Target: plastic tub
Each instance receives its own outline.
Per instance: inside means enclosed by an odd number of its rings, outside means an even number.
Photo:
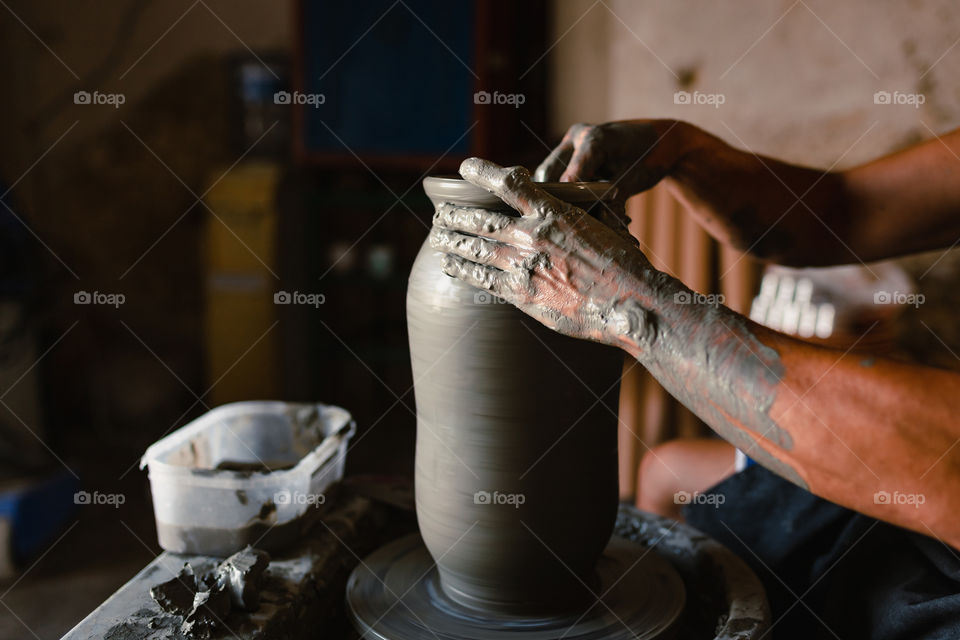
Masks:
[[[141,468],[148,467],[160,547],[172,552],[227,556],[249,545],[276,550],[295,540],[312,524],[325,500],[324,491],[343,476],[347,442],[355,431],[355,424],[347,410],[330,405],[275,402],[237,402],[218,407],[150,446],[141,460]]]

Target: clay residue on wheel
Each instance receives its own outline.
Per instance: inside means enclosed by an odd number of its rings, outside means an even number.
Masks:
[[[765,637],[770,624],[770,609],[762,583],[742,560],[721,544],[694,528],[656,515],[640,511],[628,505],[621,505],[616,522],[615,534],[647,546],[668,560],[679,572],[685,583],[688,600],[678,631],[678,638],[712,638],[716,640],[758,640]]]
[[[527,638],[564,638],[568,640],[661,640],[676,638],[674,631],[685,602],[684,586],[678,573],[666,560],[642,546],[617,538],[612,539],[587,582],[592,596],[588,601],[572,605],[558,611],[529,610],[520,613],[477,609],[455,601],[438,583],[438,575],[432,559],[416,534],[386,545],[367,558],[353,573],[347,587],[347,603],[357,628],[366,639],[383,640],[421,637],[424,627],[446,640],[523,640]],[[402,605],[397,606],[397,594],[403,594]]]

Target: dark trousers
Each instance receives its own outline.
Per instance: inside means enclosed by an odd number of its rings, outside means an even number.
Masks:
[[[752,466],[708,490],[724,499],[699,501],[684,508],[688,523],[728,546],[751,566],[766,586],[775,625],[767,636],[779,640],[822,638],[889,640],[960,640],[960,552],[936,540],[879,521],[823,500],[758,466]]]

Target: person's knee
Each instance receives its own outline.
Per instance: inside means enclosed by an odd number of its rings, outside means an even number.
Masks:
[[[673,496],[683,483],[683,477],[687,456],[685,450],[687,442],[676,440],[658,445],[648,450],[641,460],[638,482],[638,508],[671,517],[680,509],[674,503]]]
[[[735,450],[730,444],[718,439],[674,439],[648,450],[641,461],[638,480],[637,506],[642,509],[673,518],[680,518],[683,501],[676,498],[678,492],[692,493],[705,491],[734,472]]]

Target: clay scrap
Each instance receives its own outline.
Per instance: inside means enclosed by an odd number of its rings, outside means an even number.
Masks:
[[[263,574],[270,561],[270,557],[267,552],[254,549],[248,545],[245,549],[232,555],[219,565],[217,572],[217,584],[229,594],[231,604],[233,608],[249,612],[255,611],[259,608],[260,588]]]
[[[182,618],[181,632],[188,637],[204,639],[212,637],[232,610],[255,611],[259,608],[259,598],[263,575],[271,559],[267,552],[248,546],[219,564],[214,571],[198,574],[187,562],[177,576],[150,589],[150,595],[163,611]]]

